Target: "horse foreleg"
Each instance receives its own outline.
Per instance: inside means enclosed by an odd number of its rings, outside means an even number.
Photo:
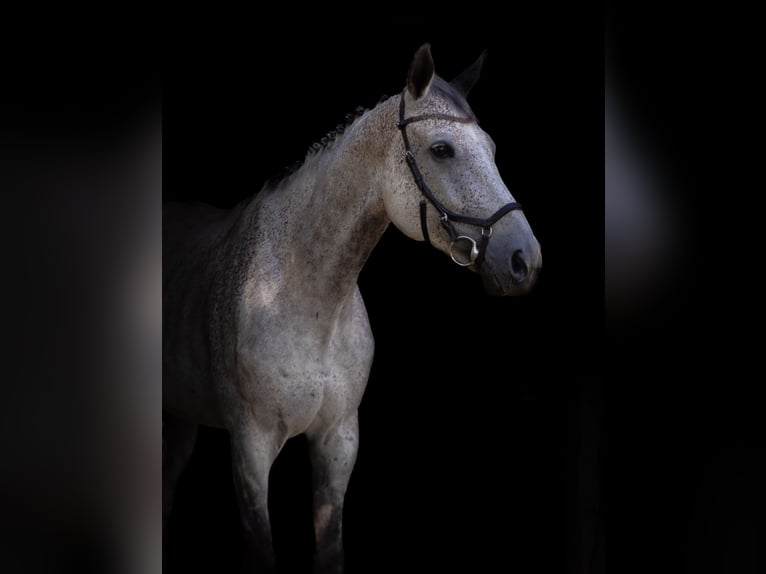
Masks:
[[[342,521],[344,497],[355,462],[358,448],[358,418],[355,412],[353,415],[336,426],[308,436],[312,468],[312,477],[316,550],[314,568],[315,574],[339,574],[343,572],[344,561],[342,539]]]
[[[231,432],[231,448],[233,475],[240,513],[246,540],[247,552],[245,566],[258,574],[270,574],[275,572],[275,563],[268,507],[268,480],[271,467],[284,444],[284,438],[248,425]]]

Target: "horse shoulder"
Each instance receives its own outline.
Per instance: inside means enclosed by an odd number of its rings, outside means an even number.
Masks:
[[[359,389],[360,393],[365,389],[374,356],[375,343],[366,308],[360,291],[357,285],[354,290],[344,328],[339,331],[333,342],[334,364],[342,372],[347,384]]]
[[[353,293],[351,310],[352,314],[351,325],[351,335],[353,339],[353,346],[359,350],[360,354],[368,356],[371,362],[374,351],[374,339],[367,311],[360,289],[356,286]]]

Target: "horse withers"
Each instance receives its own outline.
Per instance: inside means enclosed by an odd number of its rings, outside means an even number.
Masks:
[[[268,511],[268,480],[271,467],[287,439],[306,434],[311,459],[316,550],[313,571],[324,574],[343,572],[342,519],[345,492],[356,458],[359,438],[357,413],[373,362],[374,340],[356,279],[389,222],[412,239],[428,242],[460,265],[479,273],[489,294],[522,295],[533,287],[541,264],[540,248],[521,209],[501,179],[494,161],[494,143],[478,124],[465,98],[479,76],[483,57],[449,83],[437,76],[428,44],[416,51],[402,92],[368,110],[358,109],[310,150],[301,166],[229,211],[203,205],[165,204],[163,219],[163,522],[167,523],[175,484],[192,453],[198,424],[221,428],[229,431],[234,478],[241,518],[256,572],[274,572],[275,565]]]

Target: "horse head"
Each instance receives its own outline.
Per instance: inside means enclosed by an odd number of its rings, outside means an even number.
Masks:
[[[383,197],[387,213],[396,227],[406,235],[417,240],[424,240],[451,257],[456,263],[480,274],[486,291],[494,295],[517,295],[527,293],[535,283],[542,259],[539,245],[522,211],[501,178],[494,160],[495,144],[487,133],[481,129],[465,98],[478,78],[485,54],[449,83],[435,74],[430,48],[427,43],[416,52],[408,73],[407,84],[400,97],[398,126],[403,137],[396,139],[390,158],[390,177],[385,186]]]

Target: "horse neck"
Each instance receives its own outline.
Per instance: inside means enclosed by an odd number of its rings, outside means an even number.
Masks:
[[[380,104],[357,119],[329,146],[308,158],[300,169],[262,199],[259,223],[267,228],[261,239],[268,241],[272,262],[281,261],[278,280],[285,286],[280,290],[312,309],[320,305],[324,309],[343,302],[354,292],[359,273],[389,223],[381,192],[384,179],[388,174],[386,163],[397,135],[395,102],[393,98]],[[265,262],[261,261],[253,271],[262,274]]]

